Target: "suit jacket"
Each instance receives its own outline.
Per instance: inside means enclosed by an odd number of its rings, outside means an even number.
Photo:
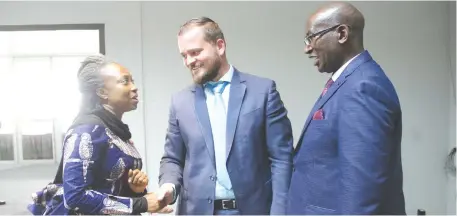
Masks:
[[[380,66],[373,60],[368,51],[364,51],[352,61],[328,90],[326,94],[316,102],[307,120],[295,151],[294,159],[294,167],[289,194],[288,214],[349,214],[405,214],[405,205],[402,184],[401,146],[402,126],[401,107],[394,87]],[[313,120],[313,116],[324,117],[320,120]],[[317,112],[323,115],[313,115]]]
[[[240,72],[235,69],[231,83],[227,119],[227,168],[231,181],[240,214],[285,214],[288,192],[292,170],[293,142],[291,124],[287,116],[287,111],[281,100],[274,81]],[[173,95],[170,109],[168,130],[166,137],[165,149],[160,168],[159,184],[172,183],[176,185],[176,191],[180,194],[177,209],[177,214],[213,214],[214,210],[216,166],[213,140],[204,91],[200,85],[194,85]]]

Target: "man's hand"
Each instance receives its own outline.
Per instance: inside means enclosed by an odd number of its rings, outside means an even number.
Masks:
[[[134,191],[136,193],[140,193],[144,192],[148,184],[148,176],[143,172],[137,169],[133,170],[133,172],[130,168],[128,175],[129,178],[128,179],[129,186],[133,192]]]
[[[166,205],[168,205],[173,201],[174,197],[174,191],[173,184],[168,183],[164,183],[160,188],[157,196],[158,200],[162,202]]]
[[[154,213],[170,213],[174,210],[173,209],[162,202],[158,200],[156,194],[152,193],[149,193],[144,196],[146,198],[148,205],[148,207],[147,212]]]

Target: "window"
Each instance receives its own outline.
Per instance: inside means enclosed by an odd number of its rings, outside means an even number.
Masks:
[[[86,56],[98,53],[104,53],[104,24],[84,24],[80,25],[23,26],[0,26],[0,97],[2,101],[0,107],[0,161],[19,161],[55,160],[57,156],[56,151],[60,151],[63,135],[79,110],[80,97],[77,84],[76,74],[81,62]]]

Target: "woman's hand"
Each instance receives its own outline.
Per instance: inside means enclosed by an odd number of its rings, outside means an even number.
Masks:
[[[128,175],[128,181],[130,189],[136,193],[143,193],[145,190],[148,184],[148,176],[143,172],[137,169],[132,171],[130,168]]]

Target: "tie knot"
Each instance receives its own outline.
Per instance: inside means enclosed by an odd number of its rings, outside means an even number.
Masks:
[[[215,82],[211,81],[207,83],[206,82],[206,86],[211,92],[216,93],[222,94],[224,90],[228,83],[227,81],[221,81]]]
[[[331,78],[330,78],[325,85],[325,86],[322,92],[321,97],[326,94],[326,93],[330,87],[334,82]]]
[[[327,82],[325,86],[325,88],[329,88],[334,82],[332,78],[330,78]]]

